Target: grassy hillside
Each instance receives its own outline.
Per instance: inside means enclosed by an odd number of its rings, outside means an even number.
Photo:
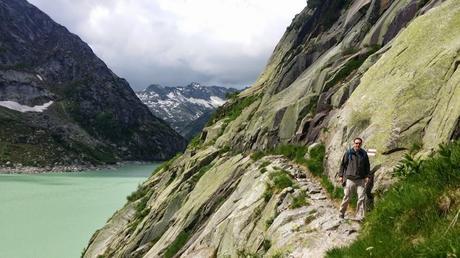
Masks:
[[[460,224],[458,220],[460,209],[460,140],[448,145],[441,146],[439,152],[423,161],[412,158],[408,156],[403,160],[395,171],[401,180],[389,190],[377,204],[374,210],[368,216],[361,235],[357,241],[348,247],[329,251],[327,257],[454,257],[458,257],[460,253]]]

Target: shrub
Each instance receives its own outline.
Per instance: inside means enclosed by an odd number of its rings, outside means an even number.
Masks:
[[[293,200],[290,206],[290,208],[295,209],[295,208],[299,208],[307,205],[308,203],[306,197],[307,199],[307,195],[305,191],[301,191],[297,196],[293,197]]]
[[[273,223],[275,218],[273,217],[271,217],[265,221],[265,224],[267,230]]]
[[[200,170],[191,177],[191,182],[195,183],[196,184],[203,175],[214,165],[210,164],[207,164],[209,165],[206,165],[200,168]]]
[[[264,168],[268,166],[268,165],[272,163],[269,161],[266,161],[262,162],[259,166],[259,168]]]
[[[186,231],[182,231],[176,238],[168,247],[165,252],[163,257],[168,258],[174,257],[177,252],[186,244],[190,236],[190,232]]]
[[[188,145],[188,148],[192,148],[195,149],[200,147],[203,142],[202,138],[201,140],[201,135],[197,135],[191,139]]]
[[[147,188],[140,184],[139,183],[137,190],[133,192],[128,196],[127,195],[127,200],[131,202],[137,200],[141,198],[147,194]]]
[[[277,192],[279,192],[283,189],[288,187],[292,187],[293,186],[293,182],[291,178],[287,173],[286,171],[276,171],[272,173],[271,173],[269,177],[273,182],[274,186],[274,190]]]
[[[239,93],[240,92],[228,92],[225,94],[225,98],[228,100],[233,100],[237,98]]]
[[[241,98],[235,98],[223,105],[219,107],[209,120],[206,126],[213,124],[217,121],[226,117],[228,118],[228,122],[235,120],[242,112],[244,109],[260,98],[261,95],[251,95],[253,96],[249,96]]]
[[[265,203],[266,202],[268,202],[270,200],[273,195],[273,189],[268,185],[267,184],[266,189],[263,195]]]
[[[272,258],[280,258],[285,257],[283,253],[279,251],[280,252],[277,252],[270,257]]]
[[[263,153],[265,152],[259,151],[255,151],[257,152],[252,153],[250,157],[251,157],[252,160],[256,161],[260,159],[267,154]]]
[[[412,174],[417,174],[421,173],[421,170],[423,161],[419,158],[415,158],[409,154],[407,152],[399,163],[394,170],[395,175],[400,177],[404,177],[408,176]]]
[[[271,247],[271,241],[268,239],[264,239],[262,244],[263,248],[263,249],[265,252],[269,250]]]

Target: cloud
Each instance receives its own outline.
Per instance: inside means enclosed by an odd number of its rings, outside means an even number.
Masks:
[[[192,81],[217,85],[243,87],[253,83],[262,70],[275,46],[296,13],[300,12],[306,4],[305,0],[290,0],[286,1],[270,0],[77,0],[28,0],[45,12],[57,22],[65,26],[88,43],[96,54],[118,75],[127,79],[134,89],[142,89],[152,83],[167,85],[185,85]]]

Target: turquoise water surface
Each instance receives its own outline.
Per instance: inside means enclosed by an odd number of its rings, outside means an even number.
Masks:
[[[67,173],[53,173],[32,175],[0,174],[0,257],[17,258],[64,258],[80,257],[82,251],[95,231],[103,226],[115,211],[123,206],[126,202],[126,196],[136,189],[138,185],[145,180],[160,163],[145,165],[126,165],[114,170],[103,170]]]

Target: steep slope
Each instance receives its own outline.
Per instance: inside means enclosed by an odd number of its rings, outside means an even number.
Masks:
[[[216,110],[211,110],[206,112],[205,112],[196,119],[188,124],[183,128],[182,128],[180,133],[184,136],[185,139],[190,140],[197,135],[199,135],[210,119],[215,111]]]
[[[166,122],[179,133],[187,139],[191,139],[190,135],[193,136],[201,131],[205,124],[210,113],[218,107],[224,104],[226,100],[226,94],[234,93],[239,91],[233,88],[228,88],[216,86],[204,86],[194,82],[186,86],[168,87],[164,87],[160,85],[151,85],[144,90],[136,93],[143,103],[147,105],[153,114]],[[194,121],[200,119],[196,125]]]
[[[13,165],[18,164],[36,166],[89,163],[95,164],[125,160],[159,160],[168,159],[185,147],[185,140],[161,120],[153,116],[145,105],[140,102],[126,81],[116,76],[91,50],[89,46],[65,28],[55,23],[45,14],[24,0],[0,0],[0,35],[0,120],[0,165],[6,164]]]
[[[311,1],[306,8],[296,16],[273,53],[265,70],[255,84],[219,109],[201,135],[201,141],[191,143],[184,154],[167,163],[142,185],[104,227],[93,235],[84,257],[103,255],[111,256],[172,257],[233,257],[251,255],[298,257],[321,257],[332,247],[351,242],[357,235],[358,226],[349,225],[344,221],[334,221],[334,208],[327,209],[329,199],[340,195],[340,191],[333,184],[340,156],[354,137],[362,136],[367,147],[377,149],[377,154],[370,162],[376,177],[376,192],[387,189],[394,179],[391,172],[397,163],[410,150],[423,158],[440,144],[458,138],[460,110],[459,58],[460,48],[460,2],[456,0],[441,1],[409,0],[396,1],[372,0],[338,1],[334,0]],[[285,159],[273,154],[281,154],[290,159]],[[305,189],[304,180],[311,183]],[[319,205],[321,199],[328,201]]]

